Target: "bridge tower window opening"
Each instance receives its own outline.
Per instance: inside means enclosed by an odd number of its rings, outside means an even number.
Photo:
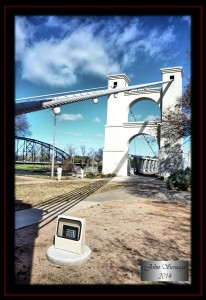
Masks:
[[[113,88],[116,88],[117,86],[117,82],[114,82],[113,84]]]

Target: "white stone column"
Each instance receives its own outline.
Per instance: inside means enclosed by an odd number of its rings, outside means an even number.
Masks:
[[[154,171],[154,166],[155,160],[153,158],[151,161],[151,173],[154,173],[155,169]]]
[[[148,174],[152,173],[151,172],[151,159],[148,159]]]
[[[160,140],[159,163],[159,176],[167,177],[173,172],[179,169],[183,169],[182,160],[183,155],[182,146],[183,142],[182,138],[179,139],[174,136],[169,138],[165,137],[165,132],[169,131],[167,120],[165,116],[168,112],[169,108],[172,114],[172,111],[177,112],[177,104],[181,104],[182,90],[182,85],[183,67],[174,67],[172,68],[164,68],[160,70],[162,74],[162,80],[167,81],[173,78],[173,81],[169,84],[163,84],[162,95],[161,111],[162,115],[162,123],[160,129]]]
[[[148,173],[148,160],[149,159],[145,158],[144,169],[144,173]]]
[[[157,160],[156,165],[156,171],[159,172],[159,160]]]
[[[103,153],[103,167],[102,172],[103,174],[114,173],[120,176],[127,176],[128,156],[128,152],[127,137],[123,127],[123,123],[127,121],[127,104],[125,103],[124,92],[116,94],[113,94],[109,96],[107,104],[107,123],[105,126],[105,143]],[[111,89],[126,87],[130,81],[128,77],[124,74],[118,74],[114,75],[108,75],[108,88]]]
[[[138,171],[140,171],[138,172],[142,174],[143,172],[143,169],[144,161],[142,157],[140,160],[140,166]]]
[[[141,174],[144,174],[145,170],[145,162],[146,164],[145,158],[142,158],[141,170]]]

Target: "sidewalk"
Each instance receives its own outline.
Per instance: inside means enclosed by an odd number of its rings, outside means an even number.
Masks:
[[[43,204],[43,205],[33,208],[22,210],[15,212],[15,229],[22,228],[34,224],[39,223],[40,227],[42,227],[57,217],[58,215],[63,213],[68,215],[74,211],[87,208],[107,201],[128,200],[132,200],[137,201],[141,199],[148,199],[148,201],[169,202],[184,205],[191,203],[191,192],[179,192],[168,190],[165,183],[154,176],[150,177],[142,176],[129,176],[127,177],[119,177],[99,179],[93,186],[90,191],[82,189],[74,191],[67,199],[59,197]],[[139,183],[138,187],[135,185],[119,188],[105,192],[93,194],[93,190],[96,185],[106,180],[107,181],[134,182]]]

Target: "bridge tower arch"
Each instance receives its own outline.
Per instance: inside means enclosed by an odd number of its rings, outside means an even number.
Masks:
[[[159,147],[159,168],[158,172],[160,176],[167,176],[175,170],[182,168],[183,157],[182,144],[183,143],[182,138],[178,139],[174,136],[174,140],[168,140],[164,135],[165,131],[168,130],[168,125],[165,117],[169,107],[171,112],[177,110],[177,104],[181,101],[182,91],[182,85],[183,67],[172,67],[170,68],[164,68],[160,69],[162,76],[162,81],[168,81],[172,79],[173,81],[169,83],[163,83],[162,87],[134,90],[127,92],[122,92],[110,95],[107,104],[107,122],[105,126],[105,142],[103,152],[103,174],[114,173],[120,176],[127,176],[128,152],[129,142],[133,136],[140,134],[149,134],[157,139]],[[142,98],[155,101],[159,105],[161,118],[160,122],[153,122],[149,121],[141,122],[128,122],[128,114],[130,109],[133,104]],[[122,88],[127,87],[130,81],[126,74],[116,74],[107,76],[108,80],[108,89]]]

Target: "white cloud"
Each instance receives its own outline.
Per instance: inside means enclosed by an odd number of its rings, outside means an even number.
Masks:
[[[25,47],[28,34],[28,29],[23,21],[18,21],[16,24],[18,33],[16,37],[17,52],[16,56],[21,59],[22,67],[22,78],[37,84],[47,84],[55,87],[62,86],[71,86],[77,82],[77,76],[81,74],[93,74],[97,76],[105,76],[109,73],[118,73],[120,70],[120,65],[111,57],[103,40],[97,39],[90,26],[81,27],[69,35],[67,35],[63,38],[54,37],[46,38],[39,40],[33,40],[32,44]],[[47,22],[47,26],[58,26],[57,18],[50,18]],[[21,57],[19,54],[19,48],[21,51]]]
[[[22,78],[38,84],[42,83],[47,84],[53,86],[67,86],[71,85],[76,82],[77,78],[74,72],[72,63],[66,59],[67,55],[67,46],[65,42],[61,42],[59,43],[55,40],[52,39],[48,41],[44,41],[36,43],[32,47],[27,50],[22,61],[22,68],[23,66],[22,74]]]
[[[97,134],[93,137],[100,139],[104,137],[104,135],[102,134]]]
[[[139,27],[139,22],[132,23],[132,24],[125,28],[121,35],[121,38],[117,39],[117,45],[124,46],[128,43],[133,41],[138,37],[143,34],[143,32]]]
[[[83,143],[88,143],[88,140],[81,139],[83,140],[79,140],[78,142]]]
[[[80,114],[75,114],[77,115],[73,114],[63,114],[57,118],[61,121],[73,121],[82,120],[83,118],[84,117]]]
[[[191,17],[189,16],[183,16],[181,20],[187,22],[190,27],[191,24]]]
[[[160,120],[160,116],[158,115],[148,115],[145,119],[145,121],[159,121]]]
[[[174,18],[172,15],[170,18],[169,16],[168,22],[171,23],[173,22]]]
[[[83,136],[83,134],[81,133],[69,132],[65,132],[65,134],[72,136]]]
[[[175,27],[171,26],[166,29],[167,30],[161,31],[156,28],[152,29],[149,35],[144,39],[137,41],[136,46],[138,51],[142,52],[149,55],[151,58],[160,59],[168,59],[171,54],[174,58],[174,52],[173,54],[169,52],[167,56],[163,56],[162,53],[169,49],[174,42],[176,41],[176,37],[174,33],[174,28]]]
[[[101,123],[101,120],[97,117],[93,119],[92,122],[95,123]]]
[[[29,46],[29,43],[32,38],[33,38],[34,32],[34,26],[27,21],[25,17],[16,17],[15,20],[16,24],[15,25],[15,57],[17,61],[21,61],[24,57],[26,51]]]
[[[39,18],[39,24],[35,22],[35,26],[24,17],[18,17],[16,20],[16,57],[21,63],[22,78],[31,82],[42,85],[45,84],[55,87],[68,87],[78,82],[79,75],[93,75],[102,78],[109,74],[114,74],[123,72],[131,66],[139,57],[142,53],[152,58],[161,59],[161,60],[170,58],[168,48],[172,54],[171,47],[176,40],[172,25],[163,31],[161,31],[154,27],[148,34],[140,22],[138,17],[132,18],[118,16],[113,18],[107,17],[100,19],[93,17],[64,17],[51,16]],[[162,55],[163,51],[168,51],[166,56]]]
[[[119,71],[119,65],[111,60],[101,43],[94,39],[94,38],[91,34],[80,31],[76,34],[74,34],[61,40],[53,39],[37,42],[34,43],[26,52],[22,60],[22,68],[23,66],[22,78],[38,84],[45,83],[52,86],[69,86],[75,84],[77,81],[77,74],[86,74],[90,73],[98,76],[103,75],[105,76],[108,73],[115,73]]]
[[[135,118],[137,121],[141,119],[142,115],[138,114],[135,114],[134,117],[132,116],[129,117],[129,121],[134,122],[135,122]]]
[[[65,22],[61,19],[55,16],[49,16],[45,23],[44,24],[46,27],[51,28],[55,28],[67,31],[70,27],[68,23]]]

